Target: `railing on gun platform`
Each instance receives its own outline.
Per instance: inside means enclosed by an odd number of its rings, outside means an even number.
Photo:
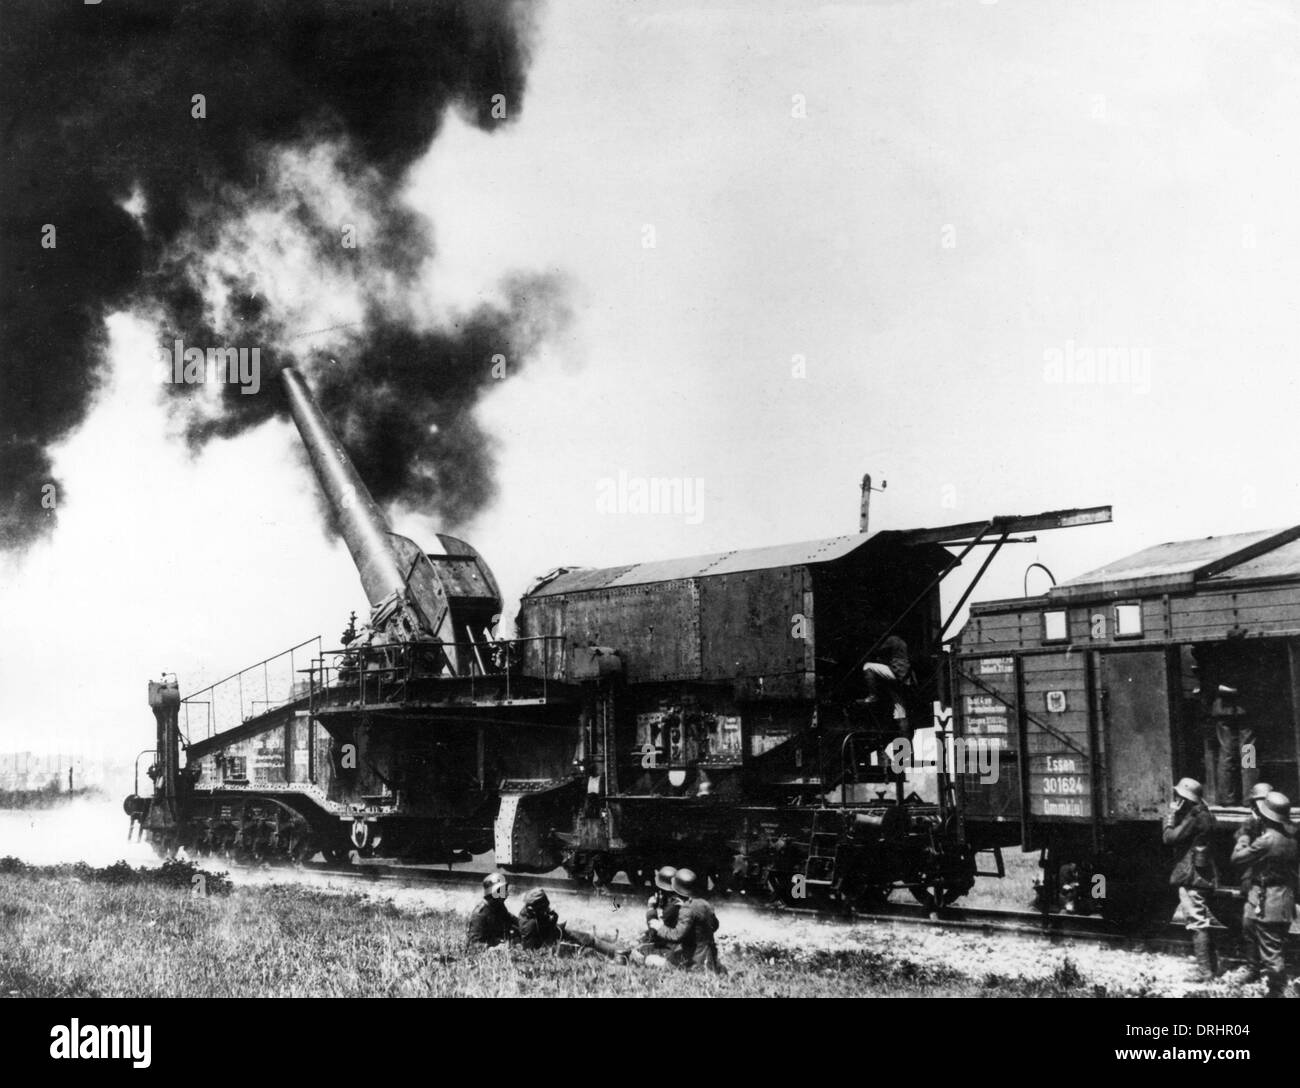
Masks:
[[[206,727],[205,737],[210,737],[307,695],[309,691],[308,683],[298,678],[297,665],[305,656],[310,662],[321,656],[321,636],[317,635],[275,655],[264,659],[187,696],[181,703],[181,726],[188,744],[195,724]],[[303,648],[315,646],[315,655],[302,653]]]
[[[439,680],[468,686],[471,703],[481,697],[508,703],[521,698],[537,699],[536,688],[522,685],[527,644],[539,644],[541,701],[546,701],[553,662],[562,662],[564,636],[550,635],[480,642],[448,643],[430,640],[360,646],[328,651],[313,659],[309,669],[310,706],[314,710],[323,692],[335,692],[360,706],[397,703],[406,700],[412,681]],[[457,659],[474,661],[474,667],[464,676],[454,676],[448,667],[444,646],[458,650]]]

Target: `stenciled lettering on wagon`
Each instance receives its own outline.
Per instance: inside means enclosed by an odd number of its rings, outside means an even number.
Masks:
[[[966,695],[965,727],[968,733],[974,735],[1007,734],[1009,730],[1007,709],[1004,704],[988,695]]]
[[[1042,794],[1084,795],[1087,791],[1086,782],[1081,776],[1050,776],[1042,778]]]
[[[1014,672],[1014,658],[1009,656],[1001,656],[997,657],[987,657],[979,659],[979,670],[980,675],[1003,674],[1009,674]]]

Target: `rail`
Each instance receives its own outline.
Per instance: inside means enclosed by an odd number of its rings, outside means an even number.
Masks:
[[[536,682],[541,684],[541,701],[546,701],[553,663],[562,663],[564,636],[544,635],[514,639],[449,643],[431,640],[357,646],[324,652],[311,660],[308,670],[308,687],[314,707],[320,694],[326,691],[348,694],[349,688],[355,690],[355,702],[360,706],[397,703],[407,699],[413,681],[443,680],[450,684],[468,685],[471,702],[482,696],[498,703],[537,698]],[[457,676],[450,670],[445,649],[456,649],[455,660],[472,662],[468,675]],[[525,660],[533,666],[525,675]]]
[[[205,728],[204,737],[210,737],[308,694],[309,685],[298,677],[298,663],[303,657],[304,647],[315,646],[315,657],[310,652],[305,655],[309,661],[321,656],[321,636],[317,635],[228,676],[181,699],[181,723],[187,742],[196,726]]]

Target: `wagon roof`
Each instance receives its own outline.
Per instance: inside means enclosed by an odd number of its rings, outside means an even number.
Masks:
[[[1284,529],[1272,529],[1164,543],[1148,548],[1062,583],[1050,591],[1049,596],[1071,598],[1099,594],[1163,592],[1175,587],[1254,579],[1300,579],[1300,526]]]
[[[885,553],[894,548],[908,548],[909,562],[930,564],[935,571],[949,570],[960,562],[959,557],[949,555],[945,548],[967,545],[963,555],[978,543],[1002,545],[1012,534],[1110,522],[1110,506],[1048,511],[1029,515],[998,515],[985,520],[937,527],[850,534],[805,542],[715,553],[707,555],[604,568],[560,568],[539,579],[523,596],[529,598],[745,572],[832,563],[858,552],[870,550]]]
[[[699,556],[671,559],[604,568],[563,568],[544,578],[524,596],[535,597],[753,571],[793,566],[820,564],[838,560],[860,549],[893,543],[907,544],[906,534],[895,531],[883,531],[872,534],[853,534],[797,543],[722,552]]]

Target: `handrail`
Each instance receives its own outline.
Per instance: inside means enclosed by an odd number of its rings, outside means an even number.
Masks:
[[[413,680],[468,681],[472,699],[476,683],[505,683],[504,698],[509,703],[515,694],[511,683],[523,672],[525,662],[515,649],[523,644],[541,643],[541,676],[542,698],[547,699],[554,642],[564,644],[564,635],[538,635],[476,642],[451,643],[440,640],[407,641],[346,647],[321,652],[303,672],[308,674],[309,706],[314,713],[317,695],[333,688],[340,689],[355,685],[358,705],[365,706],[380,694],[385,703],[398,702],[403,698],[406,684]],[[446,664],[448,655],[437,652],[444,648],[470,651],[456,656],[456,660],[482,662],[482,671],[475,670],[464,676],[450,675]],[[429,660],[436,661],[436,666],[428,667]]]
[[[258,661],[251,665],[184,697],[180,702],[186,702],[208,692],[217,687],[243,674],[293,652],[314,642],[319,643],[321,636],[317,635],[278,653]]]
[[[319,653],[321,636],[317,635],[252,664],[186,696],[181,702],[186,730],[190,730],[189,709],[206,706],[206,737],[211,737],[277,707],[291,703],[300,693],[295,692],[297,672],[294,654],[305,647],[315,645]],[[263,674],[263,698],[246,702],[244,678],[260,669]],[[277,692],[285,690],[283,697],[271,698],[270,674],[272,666],[287,658],[287,675],[280,675],[277,665]],[[219,721],[218,702],[227,694],[220,717],[224,719],[234,717],[233,722]],[[237,685],[237,695],[229,693],[228,685]],[[256,711],[257,704],[265,708],[261,713]],[[237,714],[233,711],[237,702]]]

